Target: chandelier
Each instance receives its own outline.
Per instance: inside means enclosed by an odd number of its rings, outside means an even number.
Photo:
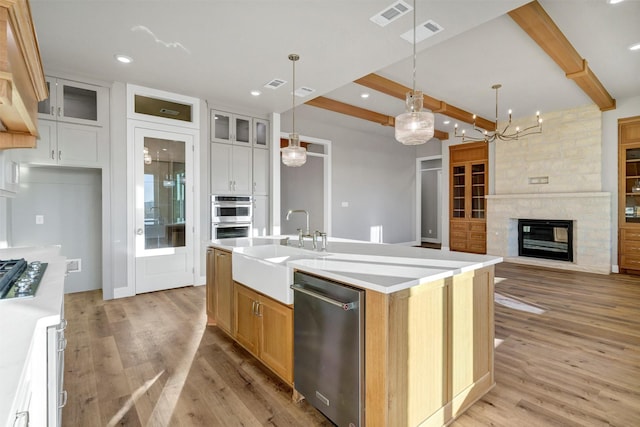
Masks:
[[[515,129],[510,129],[512,121],[512,110],[508,109],[508,122],[502,131],[498,131],[498,91],[502,85],[497,83],[491,87],[496,91],[495,116],[495,129],[491,131],[481,129],[476,126],[476,114],[473,115],[473,129],[482,135],[476,136],[467,136],[464,129],[458,135],[458,124],[454,125],[454,137],[462,138],[462,142],[471,141],[483,141],[489,143],[496,140],[509,141],[517,140],[521,137],[525,137],[530,135],[542,133],[542,119],[538,110],[536,113],[536,123],[522,130],[518,125]]]
[[[293,73],[292,106],[292,133],[289,134],[289,142],[288,146],[281,149],[282,157],[282,161],[286,166],[295,167],[302,166],[306,161],[306,149],[300,146],[299,134],[295,132],[295,62],[299,60],[299,55],[295,54],[291,54],[287,57],[292,61],[293,67]]]
[[[415,145],[422,144],[431,139],[434,134],[434,117],[433,113],[426,111],[422,111],[423,103],[423,92],[415,90],[416,60],[416,1],[414,0],[413,9],[413,86],[411,92],[407,92],[405,105],[406,111],[395,118],[395,139],[405,145]]]

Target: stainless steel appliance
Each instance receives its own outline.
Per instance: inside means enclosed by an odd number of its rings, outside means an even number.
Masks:
[[[253,196],[219,195],[214,195],[211,199],[212,206],[211,210],[212,226],[212,239],[247,237],[251,236],[251,228],[253,209]]]
[[[364,291],[349,287],[315,276],[295,271],[293,288],[294,292],[294,387],[308,401],[338,426],[359,426],[363,424],[364,359]]]
[[[35,294],[48,264],[35,261],[29,263],[23,259],[0,260],[0,299],[21,298],[33,297]]]

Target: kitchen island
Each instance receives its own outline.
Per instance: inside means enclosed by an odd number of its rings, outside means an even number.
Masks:
[[[442,426],[450,422],[493,387],[494,312],[493,306],[494,265],[502,261],[499,257],[361,242],[330,240],[326,252],[318,256],[316,252],[285,262],[288,269],[302,271],[365,290],[365,365],[364,426]],[[254,238],[213,241],[212,246],[215,250],[242,253],[242,247],[279,244],[280,238]],[[211,323],[215,323],[216,312],[209,312]],[[277,299],[286,306],[286,296]],[[283,336],[289,335],[289,331],[283,331]]]

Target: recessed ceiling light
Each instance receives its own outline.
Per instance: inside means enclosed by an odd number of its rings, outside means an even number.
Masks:
[[[256,97],[261,95],[261,92],[258,90],[253,90],[249,93],[253,96],[257,96]]]
[[[629,50],[633,51],[637,51],[640,50],[640,43],[636,43],[636,44],[630,46],[629,49]]]
[[[617,4],[622,2],[625,0],[607,0],[608,3],[614,5],[612,4]]]
[[[443,121],[443,124],[447,125],[450,124],[450,120],[447,120]]]
[[[134,61],[133,60],[131,57],[125,55],[119,54],[114,55],[114,56],[117,61],[121,63],[128,64]]]
[[[370,94],[365,92],[366,93],[362,93],[361,96],[360,94],[361,98],[366,99],[370,96]]]

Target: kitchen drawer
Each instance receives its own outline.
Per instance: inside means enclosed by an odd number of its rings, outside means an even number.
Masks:
[[[623,255],[622,254],[621,259],[620,267],[624,269],[627,269],[640,270],[640,256],[629,256]]]
[[[475,242],[480,241],[484,243],[486,239],[486,233],[482,232],[470,232],[469,235],[469,239],[471,242]]]
[[[450,226],[451,230],[458,230],[465,231],[465,233],[468,229],[468,223],[466,222],[455,221],[451,221]]]
[[[473,223],[469,223],[469,231],[476,232],[486,232],[486,223],[479,223],[471,222]]]
[[[467,249],[467,243],[466,238],[460,239],[456,239],[452,238],[450,241],[450,249],[453,250],[458,250],[463,251]]]
[[[451,234],[450,238],[452,241],[455,240],[465,240],[467,236],[467,232],[465,231],[452,231]]]
[[[486,245],[484,241],[480,242],[481,241],[470,241],[468,247],[469,252],[482,253],[482,254],[486,253]]]
[[[640,230],[622,229],[621,232],[621,240],[624,241],[640,241]]]
[[[635,255],[640,254],[640,241],[626,241],[623,243],[622,250],[622,254],[625,255]]]

